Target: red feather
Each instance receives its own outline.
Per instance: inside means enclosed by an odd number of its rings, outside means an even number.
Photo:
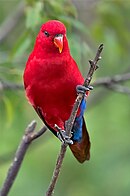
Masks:
[[[71,56],[70,53],[66,36],[66,28],[61,22],[53,20],[55,21],[48,21],[47,23],[43,24],[37,37],[34,49],[30,55],[28,60],[26,66],[24,73],[24,83],[26,91],[26,94],[30,102],[38,113],[47,126],[55,133],[57,131],[54,126],[56,123],[60,128],[64,129],[64,125],[65,121],[69,118],[76,96],[77,96],[76,91],[76,85],[83,84],[84,80],[79,70],[77,65]],[[63,36],[63,49],[61,53],[59,53],[58,47],[54,44],[54,40],[55,36],[60,34],[64,35]],[[89,139],[90,138],[86,137],[86,142],[84,139],[83,143],[88,143]],[[71,148],[74,154],[73,146],[72,144],[70,148]],[[44,33],[47,32],[48,36]],[[82,163],[83,161],[78,160]],[[84,145],[81,147],[84,148]]]

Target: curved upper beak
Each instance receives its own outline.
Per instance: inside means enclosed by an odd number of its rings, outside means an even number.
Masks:
[[[59,53],[61,53],[63,49],[63,35],[61,34],[57,34],[54,38],[54,42],[55,46],[59,48]]]

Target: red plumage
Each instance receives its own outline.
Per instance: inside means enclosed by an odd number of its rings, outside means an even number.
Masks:
[[[43,24],[37,37],[35,45],[33,50],[28,59],[24,73],[24,84],[27,96],[30,102],[37,112],[41,118],[54,134],[55,134],[57,130],[54,126],[56,124],[62,129],[64,130],[64,125],[65,121],[69,118],[75,99],[77,95],[76,90],[76,85],[83,84],[84,80],[78,68],[76,63],[71,56],[70,53],[66,36],[66,29],[63,23],[53,20]],[[76,150],[76,143],[69,146],[77,159],[82,162],[89,158],[89,153],[90,143],[88,134],[86,129],[83,133],[83,137],[86,137],[85,141],[81,141],[81,144],[78,144],[78,148]],[[76,153],[78,154],[76,157]]]

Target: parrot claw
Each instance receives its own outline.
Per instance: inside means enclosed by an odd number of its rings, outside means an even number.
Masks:
[[[69,145],[72,144],[73,144],[73,142],[68,135],[65,134],[67,133],[55,124],[55,128],[58,130],[57,135],[57,136],[61,142],[62,142]]]
[[[93,87],[91,86],[86,87],[82,85],[77,85],[76,88],[77,93],[78,93],[86,94],[86,90],[87,91],[93,90]]]

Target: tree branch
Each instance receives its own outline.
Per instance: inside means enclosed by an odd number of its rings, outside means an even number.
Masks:
[[[101,86],[102,85],[107,87],[107,86],[115,84],[124,82],[130,80],[130,73],[126,73],[124,74],[120,74],[119,76],[119,74],[112,77],[108,77],[110,76],[106,77],[100,78],[96,80],[93,84],[93,86]]]
[[[25,155],[28,148],[32,141],[36,139],[45,133],[47,129],[47,127],[45,126],[40,130],[38,132],[34,132],[34,131],[36,127],[36,122],[34,121],[32,121],[28,126],[25,131],[25,133],[18,147],[13,161],[8,171],[7,176],[4,182],[2,189],[0,191],[0,196],[7,196],[15,180],[20,168]]]
[[[63,143],[62,143],[60,151],[57,159],[55,168],[53,173],[52,178],[50,182],[50,184],[46,193],[46,196],[51,196],[53,194],[56,183],[58,179],[58,178],[61,168],[65,155],[67,149],[67,145],[66,145]]]
[[[23,90],[24,89],[22,84],[11,83],[6,81],[3,81],[1,78],[0,80],[0,91],[7,90]]]
[[[111,84],[113,85],[108,85],[108,87],[107,88],[114,91],[121,93],[130,95],[130,88],[122,85],[116,84]]]
[[[58,156],[55,168],[53,174],[50,184],[46,193],[46,196],[52,196],[56,183],[57,182],[60,171],[62,165],[66,150],[67,150],[67,144],[64,144],[64,142],[61,146],[60,152]],[[75,101],[70,117],[66,122],[65,125],[65,130],[67,135],[70,135],[72,130],[73,126],[78,110],[79,107],[84,96],[82,93],[79,93]],[[90,68],[84,83],[83,85],[86,87],[88,87],[91,81],[93,74],[97,68],[97,62],[101,59],[100,55],[102,51],[103,47],[103,44],[101,44],[98,49],[95,57],[94,60],[90,60],[89,62],[90,64]]]
[[[108,76],[96,79],[96,81],[91,84],[96,87],[103,86],[103,87],[117,91],[118,90],[114,88],[115,86],[116,85],[130,80],[130,73],[123,73],[125,74],[120,74],[112,76],[113,77]],[[8,81],[3,81],[1,78],[0,81],[0,91],[7,90],[22,90],[24,89],[22,84],[20,84],[12,83]],[[127,88],[127,90],[118,91],[118,92],[122,92],[128,94],[128,93],[130,89]],[[122,86],[123,89],[126,89],[126,87]]]
[[[130,88],[126,86],[120,85],[121,82],[121,84],[123,83],[129,80],[130,80],[130,73],[124,73],[126,74],[116,75],[112,77],[106,77],[97,79],[92,85],[95,86],[103,86],[111,90],[121,93],[126,94],[130,94]]]

